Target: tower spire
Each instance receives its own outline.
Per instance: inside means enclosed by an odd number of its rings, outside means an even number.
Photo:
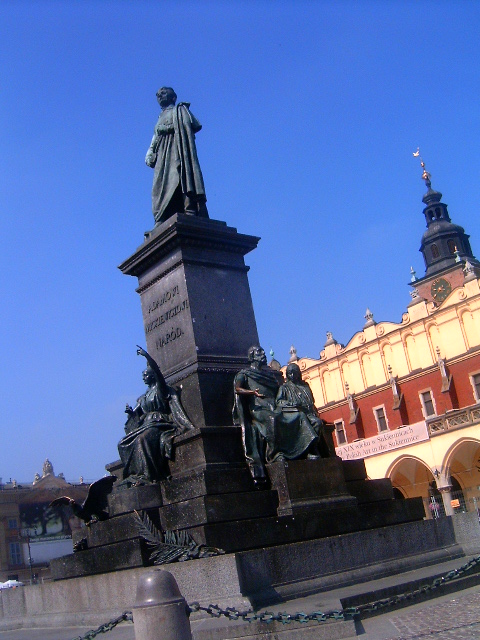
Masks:
[[[414,158],[415,157],[419,157],[421,166],[423,170],[422,174],[422,178],[425,182],[426,185],[428,189],[431,189],[431,175],[426,169],[423,159],[420,154],[420,150],[417,146],[417,151],[413,153]]]
[[[419,158],[422,171],[422,178],[428,188],[421,201],[426,205],[423,211],[426,221],[427,229],[422,238],[420,250],[423,254],[426,268],[425,276],[429,276],[439,274],[457,263],[459,258],[464,260],[468,258],[475,260],[469,242],[469,237],[461,226],[452,223],[448,211],[447,205],[442,202],[442,194],[431,187],[431,175],[426,169],[425,163],[420,154],[420,148],[412,155]]]

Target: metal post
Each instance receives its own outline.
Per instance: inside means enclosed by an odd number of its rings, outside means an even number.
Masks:
[[[30,582],[33,586],[34,583],[33,564],[31,552],[31,546],[30,542],[31,538],[30,537],[29,530],[28,528],[24,530],[25,534],[22,536],[22,532],[20,532],[22,537],[27,537],[26,538],[28,550],[28,561],[30,572]],[[35,534],[35,536],[37,531],[35,526],[34,530]]]
[[[172,574],[164,570],[154,569],[140,577],[137,587],[136,601],[133,610],[134,627],[136,640],[192,640],[191,630],[187,612],[187,603],[181,594],[177,584]]]

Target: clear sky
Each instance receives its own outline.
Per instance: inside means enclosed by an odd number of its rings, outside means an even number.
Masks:
[[[260,340],[284,365],[294,344],[300,356],[318,357],[329,331],[344,344],[363,326],[367,305],[377,320],[400,321],[409,301],[410,265],[424,275],[423,258],[418,251],[425,224],[421,199],[425,189],[419,163],[411,154],[419,145],[434,187],[443,193],[453,221],[470,232],[473,251],[480,258],[479,180],[480,116],[479,97],[480,3],[464,1],[201,1],[1,1],[0,6],[0,63],[1,349],[2,445],[0,449],[0,477],[31,481],[46,457],[71,480],[102,477],[105,464],[117,459],[116,444],[123,434],[125,402],[133,403],[144,389],[141,374],[144,362],[136,354],[135,344],[145,344],[136,279],[122,275],[116,267],[142,243],[144,231],[153,227],[150,196],[153,171],[143,163],[159,111],[154,92],[162,85],[172,86],[204,126],[196,140],[211,216],[262,239],[256,251],[246,257]]]

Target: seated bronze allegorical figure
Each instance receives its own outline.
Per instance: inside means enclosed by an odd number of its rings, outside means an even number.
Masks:
[[[248,352],[251,367],[239,371],[235,378],[234,387],[235,394],[234,423],[241,425],[245,455],[255,482],[266,481],[266,464],[280,460],[327,457],[336,456],[329,426],[318,417],[310,387],[302,380],[299,366],[293,363],[287,367],[287,382],[280,384],[278,375],[268,367],[264,350],[258,346],[252,346]]]
[[[172,458],[174,437],[190,429],[194,429],[181,404],[177,390],[167,384],[157,364],[145,350],[139,347],[137,353],[147,359],[147,367],[143,373],[143,379],[148,388],[146,392],[138,398],[136,406],[133,408],[127,405],[125,412],[129,415],[125,427],[126,436],[118,443],[118,450],[123,466],[123,481],[118,485],[123,487],[136,486],[158,482],[169,475],[167,460]]]
[[[282,412],[282,420],[277,420],[272,449],[279,452],[276,458],[297,459],[307,454],[307,457],[332,457],[336,455],[330,426],[319,417],[315,406],[312,392],[308,384],[302,380],[300,368],[296,363],[290,363],[286,369],[286,381],[279,389],[276,399],[276,408]]]

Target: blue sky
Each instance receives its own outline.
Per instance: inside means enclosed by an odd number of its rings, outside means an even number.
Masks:
[[[172,85],[204,126],[196,138],[211,217],[262,239],[256,251],[246,257],[260,340],[284,364],[294,343],[300,356],[318,357],[329,331],[343,344],[363,325],[367,305],[377,320],[399,322],[409,300],[410,265],[423,276],[423,260],[418,250],[425,225],[421,199],[425,189],[418,160],[411,155],[419,145],[434,187],[443,193],[452,219],[470,232],[473,251],[480,258],[479,101],[480,4],[476,2],[218,1],[135,1],[32,2],[3,0],[0,6],[0,124],[1,282],[3,309],[1,327],[2,446],[0,450],[0,477],[30,481],[46,457],[71,480],[103,476],[105,464],[117,458],[116,443],[123,434],[124,408],[143,392],[142,360],[135,355],[135,344],[145,344],[135,279],[123,276],[117,267],[143,241],[143,232],[154,225],[150,205],[152,171],[143,163],[158,113],[154,92],[162,85]]]

